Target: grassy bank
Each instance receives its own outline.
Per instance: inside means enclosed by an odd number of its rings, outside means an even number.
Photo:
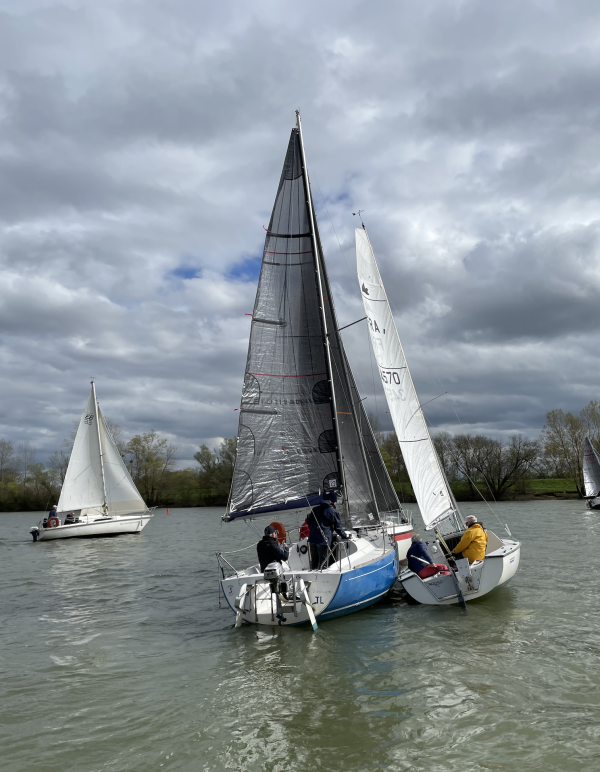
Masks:
[[[566,499],[579,498],[574,482],[569,479],[546,479],[542,478],[521,481],[517,488],[510,490],[503,500],[533,500],[541,498],[547,498]],[[451,487],[457,501],[475,501],[480,500],[482,494],[488,501],[491,497],[489,490],[484,482],[481,481],[475,484],[481,495],[471,487],[467,481],[451,482]],[[415,499],[412,487],[409,481],[395,485],[401,502],[414,503]]]

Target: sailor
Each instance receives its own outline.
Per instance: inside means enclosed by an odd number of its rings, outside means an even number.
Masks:
[[[289,547],[284,543],[280,545],[277,540],[278,531],[270,525],[264,529],[264,535],[261,541],[257,542],[257,550],[260,566],[260,570],[264,572],[268,564],[272,562],[276,562],[281,563],[287,559],[289,555]]]
[[[485,556],[486,547],[488,540],[488,536],[483,527],[477,520],[475,516],[469,515],[465,520],[466,529],[460,541],[452,551],[459,558],[467,558],[470,564],[478,560],[483,560]]]
[[[436,564],[432,559],[420,535],[415,533],[411,538],[412,543],[407,552],[408,568],[422,578],[426,578],[432,576],[441,571],[447,570],[446,564]]]
[[[308,541],[311,570],[317,570],[327,564],[334,532],[338,534],[344,539],[348,537],[342,526],[340,518],[336,508],[337,498],[335,491],[328,491],[323,494],[321,503],[311,511],[307,519],[309,531]]]

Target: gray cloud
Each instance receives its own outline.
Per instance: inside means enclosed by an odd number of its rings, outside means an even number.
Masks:
[[[597,37],[600,13],[592,2],[461,2],[307,3],[293,7],[270,2],[226,5],[180,0],[172,2],[0,0],[0,261],[0,436],[35,441],[42,455],[57,447],[84,405],[90,375],[96,377],[102,408],[130,434],[154,427],[180,446],[180,459],[190,459],[199,443],[235,434],[251,310],[261,249],[295,108],[302,107],[309,166],[340,321],[345,324],[363,315],[354,272],[352,211],[363,208],[419,391],[425,401],[449,388],[464,430],[537,433],[549,408],[578,409],[597,394],[600,195]],[[366,331],[358,325],[344,333],[359,386],[388,429],[384,399],[372,371]],[[434,426],[459,429],[451,402],[444,396],[426,408]]]

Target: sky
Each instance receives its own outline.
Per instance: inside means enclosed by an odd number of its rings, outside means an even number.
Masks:
[[[125,438],[154,429],[178,446],[178,464],[190,464],[199,445],[235,435],[250,323],[264,239],[296,108],[301,110],[309,173],[340,325],[364,316],[355,271],[353,212],[362,208],[421,402],[440,396],[424,409],[433,429],[505,436],[518,432],[535,438],[552,408],[577,411],[598,396],[600,297],[600,4],[591,1],[388,0],[209,2],[205,0],[0,0],[0,438],[34,443],[40,461],[60,446],[84,408],[92,376],[104,414],[122,426]],[[363,322],[343,332],[351,365],[368,408],[384,429],[392,429]]]

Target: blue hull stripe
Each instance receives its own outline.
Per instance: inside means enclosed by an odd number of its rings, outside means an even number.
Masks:
[[[393,557],[390,561],[390,552],[383,555],[380,559],[365,566],[342,574],[337,590],[333,598],[324,611],[317,615],[317,619],[326,616],[330,618],[352,613],[374,603],[391,589],[396,579],[398,571],[398,563],[396,547],[392,552]],[[361,582],[355,582],[358,578]]]

